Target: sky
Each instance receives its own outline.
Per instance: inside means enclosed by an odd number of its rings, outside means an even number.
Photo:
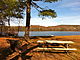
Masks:
[[[55,18],[46,18],[42,20],[42,18],[38,16],[38,12],[35,8],[31,7],[31,19],[30,24],[33,25],[47,26],[51,26],[64,25],[80,25],[80,0],[63,0],[58,2],[52,3],[46,3],[38,1],[36,3],[40,6],[46,9],[54,9],[56,11],[57,15],[57,17]],[[22,24],[21,22],[21,25],[25,26],[26,25],[25,21],[26,23],[25,19],[26,20],[25,14],[24,17]],[[16,25],[13,23],[12,23],[12,24]],[[25,12],[24,11],[24,13],[25,13]]]

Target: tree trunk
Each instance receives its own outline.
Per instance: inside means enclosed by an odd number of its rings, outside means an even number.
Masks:
[[[8,29],[8,33],[10,33],[10,18],[9,16],[8,23],[8,27],[9,25]]]
[[[28,42],[30,40],[29,35],[30,24],[30,20],[31,16],[30,17],[31,5],[31,0],[27,0],[27,4],[26,2],[27,6],[26,11],[26,20],[25,33],[25,40]]]
[[[4,30],[3,32],[3,27],[4,23],[3,25],[3,20],[0,21],[2,23],[1,28],[1,34],[3,34]]]
[[[18,24],[18,30],[16,31],[17,35],[17,37],[20,30],[20,19],[18,19],[19,23]]]
[[[19,34],[20,26],[20,19],[17,20],[19,20],[18,27],[18,32]]]
[[[3,33],[3,29],[2,28],[3,28],[1,24],[1,34]]]

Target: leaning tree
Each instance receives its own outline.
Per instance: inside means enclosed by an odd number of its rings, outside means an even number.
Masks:
[[[43,18],[46,17],[50,17],[55,18],[57,16],[55,10],[51,9],[46,9],[39,6],[38,5],[38,4],[34,2],[36,1],[49,2],[50,3],[60,1],[58,0],[25,0],[27,1],[23,0],[19,0],[25,2],[26,2],[26,20],[25,33],[25,40],[28,41],[29,41],[29,34],[30,24],[31,12],[31,6],[34,7],[37,11],[38,9],[39,15],[40,16]]]

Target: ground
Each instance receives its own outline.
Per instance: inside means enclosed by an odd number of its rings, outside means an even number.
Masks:
[[[72,45],[70,46],[77,49],[77,51],[71,51],[71,53],[65,54],[67,53],[62,53],[58,52],[60,53],[54,52],[31,52],[30,54],[32,55],[31,60],[80,60],[80,35],[74,35],[72,36],[59,36],[45,37],[31,37],[30,41],[32,42],[36,42],[38,40],[58,40],[63,41],[61,40],[72,41],[76,42]],[[8,41],[5,39],[12,39],[14,38],[2,37],[0,39],[0,59],[3,60],[5,60],[3,59],[7,57],[7,54],[11,54],[10,53],[8,48],[10,47],[10,44],[6,42]],[[19,38],[16,39],[15,37],[14,40],[19,40]],[[4,55],[4,56],[3,57],[3,55]]]

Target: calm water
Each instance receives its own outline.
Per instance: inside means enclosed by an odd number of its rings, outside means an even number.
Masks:
[[[30,36],[52,36],[50,35],[60,36],[73,35],[80,35],[80,32],[74,32],[62,31],[31,31],[30,34]],[[20,36],[24,36],[24,32],[19,32],[18,36],[19,35]]]

